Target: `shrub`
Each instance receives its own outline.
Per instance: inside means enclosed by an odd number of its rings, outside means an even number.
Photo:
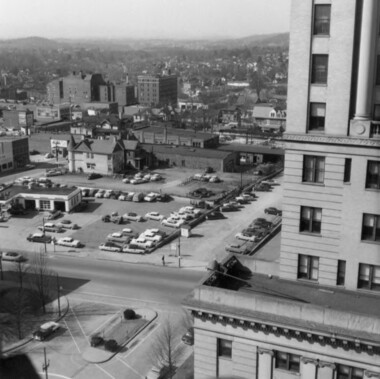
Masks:
[[[118,348],[118,344],[115,340],[111,339],[112,340],[107,340],[104,345],[105,346],[105,350],[113,352],[116,352]]]
[[[127,320],[132,320],[136,318],[136,314],[134,310],[130,309],[126,309],[124,312],[124,318]]]

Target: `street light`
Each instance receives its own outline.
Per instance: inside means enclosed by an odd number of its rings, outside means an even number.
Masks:
[[[61,313],[60,300],[60,292],[62,288],[60,285],[59,280],[59,276],[58,274],[56,275],[57,293],[58,307],[59,317],[61,317]]]

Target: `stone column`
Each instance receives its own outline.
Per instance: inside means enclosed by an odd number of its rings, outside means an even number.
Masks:
[[[318,374],[317,378],[320,379],[333,379],[334,377],[334,372],[336,368],[335,364],[334,363],[319,361],[318,370]]]
[[[301,357],[301,364],[302,362],[301,368],[301,372],[302,378],[315,379],[317,379],[317,375],[316,377],[317,372],[318,360],[310,358],[305,357]]]
[[[258,347],[258,378],[261,379],[272,379],[272,375],[273,361],[274,352],[271,350],[266,349]]]
[[[364,0],[363,4],[360,37],[360,44],[358,68],[358,75],[355,114],[355,120],[369,120],[371,116],[372,97],[376,56],[376,40],[378,36],[377,30],[378,0]]]

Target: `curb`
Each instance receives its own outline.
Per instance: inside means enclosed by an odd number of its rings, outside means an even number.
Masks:
[[[25,339],[17,345],[7,349],[2,349],[2,353],[5,354],[11,353],[16,350],[24,346],[30,342],[34,340],[33,336],[29,337],[25,337],[28,339]],[[61,315],[61,316],[54,320],[57,322],[61,320],[62,320],[62,318],[66,316],[68,312],[70,307],[69,302],[66,296],[61,296],[66,299],[66,309]]]
[[[123,344],[119,346],[118,350],[115,352],[110,353],[109,357],[107,359],[96,361],[90,361],[83,357],[83,354],[81,355],[83,359],[87,362],[95,364],[105,363],[109,361],[117,355],[121,350],[124,347],[130,342],[139,334],[147,328],[158,316],[157,311],[152,311],[156,314],[155,315],[151,320],[142,327],[132,336],[123,343]]]

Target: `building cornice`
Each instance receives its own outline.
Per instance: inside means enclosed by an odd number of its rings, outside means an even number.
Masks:
[[[341,348],[347,351],[354,351],[358,353],[366,353],[369,355],[380,355],[380,345],[373,343],[370,341],[364,341],[357,339],[352,339],[332,333],[329,335],[319,333],[315,331],[307,331],[290,327],[286,327],[282,325],[274,325],[260,320],[254,321],[215,313],[208,311],[193,310],[192,308],[191,313],[193,317],[203,321],[210,321],[213,323],[218,323],[235,327],[239,327],[245,330],[251,330],[255,332],[261,332],[267,335],[270,334],[277,336],[281,336],[301,342],[315,343],[324,346],[329,346],[335,348]]]
[[[348,146],[356,146],[374,148],[380,148],[380,139],[362,138],[358,138],[334,136],[321,135],[305,134],[284,134],[282,138],[283,142],[289,142],[306,143],[335,145]]]

